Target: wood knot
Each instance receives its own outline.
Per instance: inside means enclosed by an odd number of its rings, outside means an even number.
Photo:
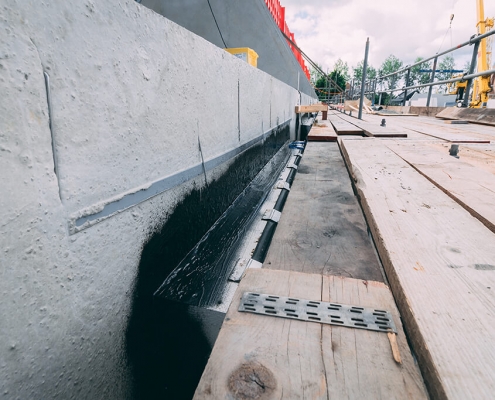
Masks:
[[[243,364],[234,371],[231,374],[228,381],[228,387],[235,399],[240,400],[256,399],[258,400],[269,399],[276,388],[276,381],[272,372],[260,363],[253,362],[249,362]]]

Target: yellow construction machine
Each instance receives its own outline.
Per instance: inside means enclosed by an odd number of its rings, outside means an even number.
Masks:
[[[469,108],[483,108],[487,106],[489,94],[493,89],[493,78],[490,74],[477,77],[473,81],[471,102],[469,104]],[[478,72],[488,71],[491,65],[492,41],[493,35],[483,39],[482,38],[478,52],[477,69]],[[494,28],[494,18],[484,18],[484,5],[483,0],[477,0],[477,24],[478,34],[483,34]],[[449,94],[457,94],[458,101],[462,100],[467,83],[466,81],[460,81],[453,85],[453,89],[449,84]],[[452,77],[458,77],[463,75],[456,75]]]

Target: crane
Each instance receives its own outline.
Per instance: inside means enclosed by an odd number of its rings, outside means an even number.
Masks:
[[[492,91],[491,81],[491,75],[484,75],[475,79],[473,83],[473,92],[471,100],[470,107],[475,108],[483,108],[487,105],[489,93]],[[492,43],[489,42],[487,37],[481,41],[478,54],[477,71],[481,72],[489,70],[491,65],[491,46],[487,45]],[[477,21],[478,34],[483,34],[492,29],[494,25],[494,18],[489,18],[485,19],[484,14],[484,5],[483,0],[477,0]]]
[[[487,105],[489,94],[493,89],[490,75],[484,75],[474,79],[471,100],[469,104],[469,108],[485,108]],[[477,68],[477,72],[481,72],[489,70],[491,65],[491,51],[492,45],[491,41],[493,36],[481,40],[478,52]],[[494,18],[484,18],[484,5],[483,0],[476,0],[477,6],[477,29],[479,35],[483,34],[492,29],[494,25]],[[462,99],[465,94],[465,90],[467,86],[467,81],[460,81],[453,84],[448,84],[448,93],[457,95],[456,101],[458,105],[462,105]],[[462,76],[462,74],[457,75],[453,75],[453,78]],[[451,21],[454,18],[452,14]]]

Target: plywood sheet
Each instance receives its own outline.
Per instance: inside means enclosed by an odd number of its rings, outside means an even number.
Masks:
[[[342,150],[350,168],[389,281],[431,394],[435,398],[464,399],[468,398],[491,399],[495,390],[495,251],[495,235],[468,212],[389,149],[383,141],[367,142],[342,140]]]
[[[353,192],[349,175],[344,163],[337,143],[308,143],[278,225],[264,263],[265,268],[338,275],[356,278],[383,281],[383,276],[371,240],[368,235],[365,221],[357,199]]]
[[[195,394],[195,399],[248,399],[326,399],[330,398],[369,399],[425,399],[426,395],[421,378],[409,351],[392,296],[385,284],[339,277],[325,277],[315,274],[259,269],[250,269],[241,282]],[[399,328],[398,343],[403,361],[401,365],[394,361],[387,334],[375,332],[238,312],[239,300],[245,290],[315,300],[329,300],[391,310]]]

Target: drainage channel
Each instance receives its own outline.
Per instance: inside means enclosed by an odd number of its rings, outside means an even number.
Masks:
[[[229,305],[245,268],[261,266],[277,223],[273,217],[282,210],[296,172],[303,147],[303,142],[282,147],[256,176],[186,256],[177,265],[156,291],[150,306],[154,326],[139,340],[150,340],[156,353],[139,354],[137,348],[132,352],[134,359],[140,358],[133,370],[135,382],[134,398],[146,398],[159,396],[164,398],[183,399],[192,398],[217,336]],[[146,377],[140,376],[137,365],[145,365],[152,362],[152,368],[146,368]]]

